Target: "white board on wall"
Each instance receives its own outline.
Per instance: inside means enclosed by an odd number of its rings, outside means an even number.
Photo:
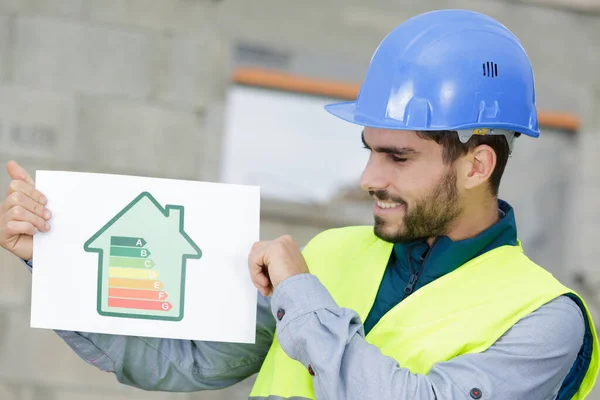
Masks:
[[[284,92],[252,87],[233,85],[229,90],[225,116],[224,143],[222,158],[220,181],[226,183],[257,185],[261,187],[261,195],[267,198],[280,199],[296,202],[326,202],[341,189],[359,185],[359,179],[368,158],[368,152],[363,148],[360,136],[362,127],[342,121],[325,111],[324,105],[340,101],[336,99]]]

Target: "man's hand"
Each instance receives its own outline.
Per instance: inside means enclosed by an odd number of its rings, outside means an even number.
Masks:
[[[265,241],[254,243],[248,259],[251,278],[256,288],[265,296],[272,294],[277,286],[284,280],[295,275],[309,272],[308,268],[298,245],[289,235],[284,235],[272,241]]]
[[[32,258],[33,248],[33,235],[39,231],[46,232],[51,228],[47,222],[51,216],[50,211],[46,208],[47,200],[45,196],[35,189],[35,185],[33,180],[26,170],[14,161],[10,161],[7,165],[7,171],[12,180],[9,186],[5,200],[0,205],[0,245],[21,259],[28,260]]]

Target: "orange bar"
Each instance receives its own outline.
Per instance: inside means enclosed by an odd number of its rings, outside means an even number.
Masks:
[[[356,100],[360,88],[360,84],[313,78],[289,74],[283,72],[253,67],[240,67],[235,70],[232,78],[235,83],[251,86],[261,87],[284,91],[336,98],[347,100]],[[580,129],[581,125],[580,118],[576,115],[564,112],[538,110],[538,120],[540,127],[544,127],[576,131]]]
[[[551,112],[549,111],[544,111],[538,110],[538,121],[541,128],[546,127],[569,130],[572,131],[578,131],[581,127],[581,122],[579,118],[575,115],[563,112],[559,112],[555,111]]]
[[[163,301],[168,297],[167,293],[163,291],[145,290],[140,290],[120,288],[114,288],[110,287],[108,291],[108,297],[128,298],[137,299],[154,300],[158,300]]]
[[[236,83],[254,86],[263,87],[287,91],[340,98],[350,100],[356,99],[360,86],[355,84],[331,81],[298,76],[259,68],[239,68],[234,71],[233,79]]]
[[[158,290],[162,288],[163,286],[162,282],[153,280],[143,280],[120,278],[109,278],[109,287],[118,287],[134,289],[141,289]]]

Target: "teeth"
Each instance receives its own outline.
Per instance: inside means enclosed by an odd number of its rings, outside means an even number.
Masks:
[[[377,205],[381,208],[387,209],[388,208],[395,208],[399,206],[401,204],[397,203],[387,203],[379,201],[376,201]]]

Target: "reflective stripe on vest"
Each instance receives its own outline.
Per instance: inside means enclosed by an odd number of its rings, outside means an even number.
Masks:
[[[473,259],[450,273],[422,287],[386,313],[367,335],[365,339],[413,373],[427,374],[434,364],[451,359],[462,354],[483,352],[488,348],[518,321],[554,298],[567,293],[579,296],[556,280],[551,274],[531,261],[523,252],[520,243],[516,246],[502,246]],[[364,322],[373,303],[393,246],[374,236],[372,227],[349,227],[325,231],[313,239],[302,252],[309,268],[327,288],[339,306],[355,310]],[[305,366],[287,356],[275,338],[255,382],[251,394],[252,399],[315,399],[312,379]],[[597,335],[592,322],[593,346],[592,358],[586,375],[573,399],[583,399],[592,389],[599,369]],[[591,322],[591,317],[586,307],[587,317]]]

